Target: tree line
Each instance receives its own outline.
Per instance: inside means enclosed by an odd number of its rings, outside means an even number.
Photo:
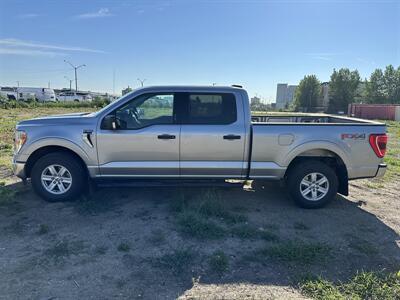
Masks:
[[[343,112],[347,112],[348,104],[353,103],[394,104],[400,104],[400,65],[397,69],[391,65],[387,65],[385,70],[377,69],[370,75],[369,79],[361,80],[358,70],[349,70],[348,68],[334,69],[330,79],[328,93],[329,97],[328,112],[332,113]],[[321,83],[315,75],[306,75],[300,82],[295,94],[294,104],[292,108],[297,111],[305,111],[310,112],[320,110],[322,94]]]

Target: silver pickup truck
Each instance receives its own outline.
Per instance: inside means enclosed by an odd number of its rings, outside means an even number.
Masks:
[[[338,193],[348,195],[348,180],[383,176],[387,167],[383,162],[387,140],[385,124],[349,118],[326,115],[311,115],[291,116],[277,115],[251,116],[247,92],[239,87],[159,86],[142,88],[126,95],[97,112],[51,116],[23,121],[18,124],[16,129],[13,165],[15,174],[22,179],[31,178],[33,188],[41,197],[49,201],[60,201],[78,197],[91,182],[122,179],[127,180],[185,180],[198,181],[222,179],[257,180],[284,180],[289,193],[298,205],[308,208],[322,207]]]

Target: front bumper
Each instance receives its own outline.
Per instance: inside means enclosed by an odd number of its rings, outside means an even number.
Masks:
[[[379,164],[377,172],[375,176],[376,177],[383,177],[385,174],[387,169],[387,165],[382,163],[383,164]]]
[[[25,167],[25,163],[21,162],[19,162],[13,161],[12,166],[14,175],[24,180],[25,179],[26,179]]]

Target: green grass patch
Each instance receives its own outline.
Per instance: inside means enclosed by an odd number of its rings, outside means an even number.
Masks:
[[[259,233],[257,229],[257,228],[248,224],[243,224],[241,225],[236,226],[232,228],[231,229],[231,234],[235,236],[242,239],[252,239],[257,238]]]
[[[244,215],[232,212],[227,206],[221,196],[217,189],[208,189],[200,195],[197,200],[199,204],[197,209],[199,213],[205,216],[210,217],[214,217],[219,219],[225,223],[230,224],[234,224],[241,223],[247,221],[247,217]]]
[[[152,264],[156,267],[168,270],[175,275],[178,275],[190,271],[191,266],[194,259],[196,255],[194,251],[189,248],[184,249],[179,249],[175,250],[160,257],[153,259]]]
[[[209,264],[210,268],[212,271],[221,275],[228,270],[229,266],[229,257],[221,250],[217,250],[210,256],[209,260]]]
[[[275,233],[268,229],[263,229],[263,228],[259,230],[259,234],[258,232],[260,238],[266,241],[275,242],[279,241],[280,239],[279,235],[275,234]]]
[[[129,252],[131,248],[129,244],[130,243],[125,242],[121,242],[117,247],[117,250],[120,252]]]
[[[0,206],[4,206],[13,203],[16,195],[16,192],[17,191],[13,190],[5,185],[5,182],[0,182]]]
[[[218,239],[224,237],[226,233],[225,229],[213,221],[203,217],[195,212],[185,212],[179,214],[177,218],[177,223],[179,231],[183,234],[187,236],[196,238],[201,239]]]
[[[280,239],[272,230],[263,228],[258,228],[246,222],[248,217],[242,214],[236,213],[224,200],[217,189],[208,189],[191,199],[186,198],[182,189],[171,203],[171,210],[176,213],[176,222],[178,226],[178,231],[187,236],[202,239],[217,239],[225,237],[229,235],[243,239],[262,239],[268,241],[276,241]]]
[[[171,201],[170,206],[171,210],[176,214],[176,220],[178,231],[187,236],[188,236],[200,239],[216,239],[224,237],[230,232],[230,227],[234,225],[241,224],[248,219],[245,215],[234,212],[227,202],[221,197],[220,192],[216,189],[211,188],[203,190],[195,196],[191,198],[185,196],[184,190],[180,190],[178,195]]]
[[[304,265],[308,265],[324,261],[326,257],[330,255],[331,249],[330,247],[324,244],[315,242],[311,243],[307,243],[302,241],[287,241],[272,245],[267,247],[259,251],[256,255],[263,257],[267,257],[281,261],[286,263]]]
[[[25,109],[33,109],[56,108],[65,108],[69,109],[74,108],[93,108],[100,109],[109,104],[110,102],[109,100],[100,98],[101,99],[94,99],[93,101],[81,102],[73,102],[75,101],[67,102],[62,101],[58,102],[48,102],[26,101],[28,102],[22,101],[17,101],[13,100],[7,101],[0,101],[0,108],[4,110]]]
[[[194,212],[208,218],[212,218],[217,219],[222,222],[228,225],[236,224],[246,222],[248,218],[244,215],[233,211],[236,210],[230,206],[222,197],[218,189],[210,188],[203,190],[196,196],[192,199],[188,199],[185,195],[184,191],[180,190],[178,194],[170,203],[170,207],[173,212],[180,213],[189,211]]]
[[[363,272],[356,275],[347,282],[334,283],[323,279],[322,278],[306,280],[300,283],[300,289],[305,296],[315,299],[339,299],[377,299],[381,300],[388,299],[400,299],[400,271],[396,273],[384,274],[372,272]]]
[[[367,187],[374,189],[384,188],[386,183],[395,181],[400,179],[400,121],[381,121],[386,123],[387,127],[388,140],[387,151],[385,156],[384,161],[388,166],[387,171],[384,177],[382,178],[371,179],[366,182]]]

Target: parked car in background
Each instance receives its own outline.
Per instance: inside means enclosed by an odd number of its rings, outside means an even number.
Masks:
[[[36,94],[32,92],[19,92],[17,96],[17,100],[20,101],[34,101],[38,100],[36,98]]]
[[[45,88],[25,87],[19,87],[15,89],[18,94],[17,99],[17,100],[26,101],[34,97],[35,100],[39,102],[55,102],[56,100],[56,96],[54,90],[49,88]]]
[[[66,101],[81,102],[92,101],[93,99],[91,95],[87,93],[71,91],[67,91],[69,92],[63,92],[58,95],[57,98],[58,101]]]
[[[337,193],[348,195],[348,180],[383,176],[386,170],[383,160],[386,150],[387,137],[385,123],[321,114],[294,116],[251,116],[247,92],[242,88],[234,87],[162,86],[142,88],[128,94],[95,113],[82,113],[44,117],[20,122],[16,127],[15,146],[13,165],[15,174],[22,179],[30,178],[34,189],[43,198],[50,201],[59,201],[75,198],[87,188],[89,181],[154,179],[167,181],[171,179],[188,180],[204,184],[207,179],[211,186],[217,179],[262,180],[284,180],[289,193],[299,206],[310,208],[321,207],[334,198]]]
[[[7,99],[8,100],[17,100],[17,93],[15,88],[11,87],[1,87],[0,90],[0,95]]]

